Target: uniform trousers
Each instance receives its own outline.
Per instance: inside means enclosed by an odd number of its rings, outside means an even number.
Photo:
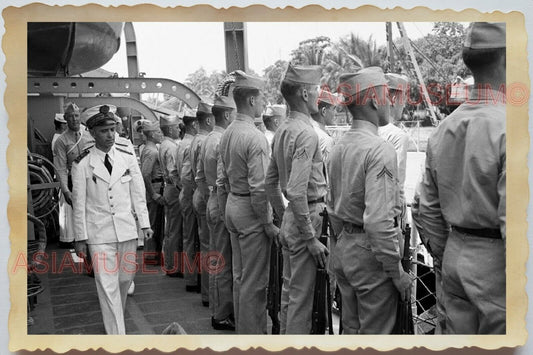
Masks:
[[[232,253],[230,236],[223,220],[221,219],[217,195],[215,191],[210,193],[207,205],[207,220],[210,231],[210,251],[217,253],[216,264],[213,269],[218,272],[209,275],[213,281],[213,307],[215,320],[223,320],[233,314],[233,284],[232,261]]]
[[[66,243],[75,241],[74,240],[73,212],[72,206],[68,204],[65,200],[64,196],[61,192],[61,196],[59,202],[59,230],[60,228],[59,239],[60,241]]]
[[[183,249],[183,220],[179,200],[179,190],[174,186],[170,184],[167,184],[164,189],[164,197],[167,204],[165,207],[166,226],[165,224],[165,236],[163,242],[164,266],[165,273],[174,273],[181,272],[180,265],[181,260],[180,255]]]
[[[193,204],[194,212],[196,216],[198,225],[198,233],[200,244],[201,266],[202,264],[201,277],[201,293],[202,301],[208,302],[210,297],[209,296],[210,292],[209,285],[209,273],[205,270],[204,265],[209,249],[209,230],[207,225],[206,214],[207,206],[205,198],[198,188],[194,191],[193,198]]]
[[[197,257],[196,243],[198,238],[198,230],[196,217],[194,214],[192,200],[192,190],[185,186],[180,193],[179,198],[183,221],[183,259],[180,266],[182,268],[187,286],[196,286],[198,277],[198,269],[200,266],[199,260],[197,260],[198,264],[195,265],[195,261]]]
[[[505,244],[504,240],[485,238],[464,234],[452,229],[446,244],[443,260],[442,279],[444,304],[446,312],[446,334],[506,334],[506,275]]]
[[[267,334],[267,291],[269,271],[271,239],[266,235],[261,220],[256,216],[251,204],[250,197],[237,196],[230,193],[227,200],[226,211],[226,226],[231,235],[233,270],[234,311],[236,322],[236,330],[238,334]]]
[[[152,259],[160,260],[160,254],[162,249],[162,245],[164,225],[164,208],[158,203],[150,197],[147,196],[147,208],[149,216],[150,226],[154,233],[152,238],[145,241],[144,248],[144,255],[145,259]],[[161,187],[161,183],[152,183],[153,191],[159,192]]]
[[[280,232],[283,257],[283,282],[281,300],[281,305],[280,328],[282,334],[310,334],[312,323],[312,312],[314,293],[314,288],[317,268],[314,259],[308,249],[306,241],[302,239],[292,210],[289,204],[284,214]],[[319,214],[324,207],[324,203],[315,203],[309,205],[310,218],[315,232],[315,238],[319,238],[321,230],[322,218]]]
[[[371,248],[370,241],[365,233],[353,233],[343,230],[340,234],[331,255],[333,268],[337,276],[337,282],[342,298],[342,323],[345,334],[391,334],[395,324],[399,294],[391,279],[385,272],[382,265],[376,258]]]
[[[137,240],[133,239],[124,242],[120,242],[99,244],[88,244],[89,250],[92,260],[98,297],[102,314],[105,330],[107,334],[114,334],[125,335],[125,328],[124,315],[128,288],[135,275],[136,269],[136,254]]]

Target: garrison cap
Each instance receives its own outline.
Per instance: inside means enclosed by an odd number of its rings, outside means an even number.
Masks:
[[[207,102],[201,101],[198,105],[197,112],[196,110],[196,115],[198,115],[198,113],[205,114],[211,114],[211,110],[213,105]]]
[[[182,117],[184,124],[188,125],[197,120],[196,114],[196,110],[191,109],[187,107],[185,107],[183,111],[183,117]]]
[[[506,24],[503,22],[474,22],[469,26],[464,45],[465,48],[476,49],[485,49],[506,48]]]
[[[80,109],[79,108],[76,104],[72,102],[68,102],[65,106],[64,110],[64,114],[79,113],[80,113]]]
[[[56,113],[54,119],[55,122],[63,123],[67,123],[65,119],[64,118],[64,114],[60,113]]]
[[[396,90],[404,92],[407,90],[408,82],[408,77],[404,75],[400,74],[392,73],[388,73],[384,75],[386,77],[389,89]]]
[[[156,131],[160,129],[160,127],[159,122],[155,121],[145,120],[147,121],[143,122],[143,129],[142,129],[144,133],[147,132]]]
[[[105,105],[99,106],[98,112],[87,119],[86,124],[89,129],[96,127],[103,126],[112,126],[116,125],[116,121],[115,116],[110,110],[109,106]]]
[[[339,78],[339,90],[344,94],[354,95],[367,89],[371,87],[374,87],[387,85],[387,81],[384,74],[383,70],[379,67],[368,67],[360,70],[355,73],[350,73],[342,74]]]
[[[286,115],[286,105],[271,105],[267,106],[265,111],[264,116],[281,116],[284,118]]]
[[[283,81],[288,81],[299,84],[318,85],[320,84],[320,80],[322,76],[322,71],[321,67],[316,65],[308,66],[294,66],[289,63]]]
[[[234,86],[235,88],[240,87],[254,88],[260,90],[260,91],[264,90],[266,84],[266,80],[255,76],[250,75],[240,70],[234,71],[235,81]]]
[[[170,116],[166,117],[160,117],[160,127],[177,126],[178,126],[179,123],[178,118],[177,116]]]
[[[318,99],[318,103],[323,102],[328,104],[331,106],[336,106],[338,101],[337,94],[332,93],[327,90],[321,89],[320,92]]]
[[[214,104],[213,107],[218,107],[230,109],[236,109],[236,106],[234,101],[233,98],[227,96],[219,95],[215,94]]]

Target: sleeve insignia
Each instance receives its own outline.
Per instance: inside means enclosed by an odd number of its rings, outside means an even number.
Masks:
[[[303,149],[302,149],[297,152],[296,153],[295,159],[309,160],[309,157],[305,148]]]
[[[392,172],[389,171],[386,166],[384,166],[381,171],[377,174],[377,180],[378,180],[385,175],[386,175],[391,179],[393,179],[393,175]]]

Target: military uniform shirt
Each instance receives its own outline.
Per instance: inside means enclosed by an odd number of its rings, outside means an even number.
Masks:
[[[293,212],[299,228],[305,240],[314,237],[315,231],[312,225],[309,212],[308,201],[313,201],[326,196],[327,188],[324,173],[324,164],[318,141],[318,137],[313,128],[310,117],[299,112],[291,111],[288,117],[281,125],[276,132],[273,143],[272,156],[266,179],[266,183],[272,205],[279,214],[283,209],[282,193],[286,197]]]
[[[421,186],[419,211],[421,222],[432,244],[431,249],[438,257],[442,256],[450,225],[473,229],[499,229],[504,239],[506,234],[506,105],[498,98],[499,92],[487,89],[482,91],[473,90],[471,97],[442,122],[428,141],[425,170]]]
[[[333,220],[352,223],[363,227],[376,257],[383,265],[384,269],[390,277],[397,277],[399,273],[398,263],[400,259],[399,251],[398,232],[394,225],[394,219],[397,215],[399,207],[399,194],[398,187],[396,154],[392,145],[378,136],[378,128],[370,122],[355,119],[351,127],[333,147],[328,164],[329,171],[335,172],[330,175],[330,194],[328,198],[328,204]],[[335,229],[340,231],[342,227],[338,223]]]
[[[217,162],[219,154],[219,145],[224,129],[216,125],[213,130],[208,135],[204,142],[200,155],[200,159],[203,163],[198,165],[197,181],[199,186],[203,183],[210,187],[216,187],[217,171]]]
[[[256,128],[252,117],[243,114],[237,113],[235,120],[230,124],[223,134],[221,138],[219,147],[220,151],[220,168],[217,169],[217,186],[219,190],[224,190],[229,186],[230,192],[241,194],[250,194],[251,204],[256,215],[264,224],[271,223],[272,218],[265,191],[265,177],[268,165],[268,144],[266,138],[263,133]]]
[[[198,134],[194,137],[191,143],[190,156],[191,167],[192,179],[196,185],[196,177],[198,169],[200,157],[200,153],[202,148],[203,143],[207,137],[208,132],[204,130],[200,130]]]
[[[81,127],[78,133],[68,129],[59,136],[55,142],[53,153],[54,157],[54,165],[56,169],[62,191],[69,191],[68,184],[68,177],[70,174],[72,163],[83,151],[93,145],[94,145],[94,140],[90,134]],[[75,135],[79,133],[79,137]]]
[[[162,169],[163,175],[166,183],[169,183],[175,186],[179,186],[177,169],[175,160],[177,152],[178,144],[171,138],[165,136],[159,148],[159,158]]]
[[[404,199],[404,188],[406,175],[406,171],[407,151],[409,143],[409,138],[408,134],[398,127],[391,123],[378,128],[378,132],[380,136],[385,140],[391,143],[394,147],[397,155],[398,169],[398,176],[400,191],[400,196],[403,201]]]
[[[311,120],[311,123],[318,137],[319,141],[319,145],[320,149],[324,162],[327,162],[330,153],[334,143],[333,138],[323,130],[322,129],[318,123],[317,121]]]
[[[191,144],[194,137],[190,134],[186,133],[183,138],[180,144],[177,154],[176,165],[177,171],[179,175],[182,189],[186,189],[191,191],[194,187],[194,182],[192,177],[190,156]]]
[[[152,181],[158,181],[163,179],[163,175],[160,164],[158,150],[155,144],[148,142],[142,152],[140,157],[141,165],[141,170],[143,178],[145,182],[146,189],[149,196],[153,198],[154,193],[159,193],[159,191],[154,191],[152,185]]]

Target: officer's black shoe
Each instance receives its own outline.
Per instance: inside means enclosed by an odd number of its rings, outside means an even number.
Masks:
[[[186,285],[186,292],[198,292],[200,291],[200,287],[197,285]]]
[[[202,301],[202,305],[205,307],[209,307],[209,301]]]
[[[227,330],[234,331],[235,329],[235,325],[234,321],[232,321],[231,317],[227,317],[226,319],[219,321],[212,319],[212,325],[214,329],[219,330]]]

